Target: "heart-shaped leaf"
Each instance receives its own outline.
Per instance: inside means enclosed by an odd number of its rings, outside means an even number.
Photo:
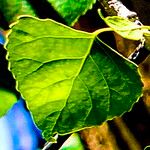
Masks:
[[[46,139],[49,140],[52,135],[57,132],[60,134],[65,134],[83,129],[83,128],[101,124],[103,122],[129,110],[134,102],[136,102],[141,94],[142,87],[139,74],[138,76],[137,68],[134,64],[128,61],[95,37],[97,32],[89,33],[75,30],[49,19],[45,20],[41,20],[33,18],[24,17],[19,20],[17,24],[12,27],[12,29],[7,46],[8,53],[8,59],[10,63],[10,68],[14,75],[17,81],[18,89],[27,102],[27,104],[32,113],[36,123],[43,132]]]

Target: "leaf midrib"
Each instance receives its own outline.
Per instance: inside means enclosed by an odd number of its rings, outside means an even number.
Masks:
[[[63,110],[66,106],[68,99],[72,90],[73,85],[76,78],[77,78],[81,71],[85,61],[90,53],[91,49],[92,46],[95,39],[94,37],[92,41],[91,39],[91,43],[89,45],[89,50],[88,48],[86,55],[85,53],[85,57],[84,57],[80,66],[73,80],[72,79],[72,84],[70,89],[68,93],[68,95],[65,102],[63,107],[61,111],[60,109],[60,113],[58,117],[55,122],[54,127],[53,125],[52,131],[52,133],[57,123],[57,121],[58,121]]]

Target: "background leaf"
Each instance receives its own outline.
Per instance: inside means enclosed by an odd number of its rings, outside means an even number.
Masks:
[[[147,146],[143,149],[146,150],[150,150],[150,144],[149,146]]]
[[[68,25],[73,25],[81,15],[84,15],[87,11],[87,10],[92,8],[92,5],[97,1],[95,0],[77,0],[79,1],[73,0],[48,0],[58,13],[64,18]]]
[[[105,21],[105,23],[113,29],[114,29],[114,31],[123,37],[127,39],[136,40],[140,40],[143,36],[143,32],[144,34],[145,29],[141,29],[139,25],[137,25],[133,22],[129,21],[129,20],[118,16],[114,16],[103,18],[102,14],[100,14],[101,18]]]
[[[150,51],[150,33],[145,33],[144,35],[145,41],[145,45],[146,49]]]
[[[73,133],[63,144],[60,149],[61,150],[85,150],[81,141],[80,137],[77,133]]]
[[[17,16],[22,15],[28,15],[26,14],[30,15],[35,16],[35,15],[34,11],[30,5],[27,0],[0,0],[0,10],[3,14],[5,18],[8,23],[11,23],[15,21]]]
[[[12,27],[12,31],[9,36],[9,40],[7,47],[9,54],[8,58],[10,63],[11,70],[15,76],[18,83],[18,89],[26,100],[36,122],[39,128],[43,130],[44,137],[49,140],[52,135],[57,132],[60,134],[65,134],[95,125],[98,125],[105,121],[123,113],[129,110],[134,102],[136,102],[141,93],[142,87],[139,74],[138,74],[136,66],[119,55],[101,41],[97,41],[95,33],[89,33],[78,31],[51,20],[45,20],[43,21],[32,18],[23,17],[17,24]]]
[[[17,99],[16,95],[11,92],[10,91],[3,88],[0,88],[0,117],[4,115],[5,115],[5,114],[12,106],[17,100]]]

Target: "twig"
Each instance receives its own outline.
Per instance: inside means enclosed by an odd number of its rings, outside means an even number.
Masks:
[[[136,12],[131,11],[125,7],[121,1],[119,0],[99,0],[100,4],[102,5],[106,12],[109,16],[116,16],[114,15],[123,17],[125,18],[138,20],[136,19],[138,19],[137,14]]]
[[[142,41],[136,49],[128,58],[128,59],[132,61],[138,65],[139,64],[145,60],[145,57],[146,59],[148,55],[149,57],[150,51],[150,50],[146,49],[145,44],[145,38],[144,41]]]

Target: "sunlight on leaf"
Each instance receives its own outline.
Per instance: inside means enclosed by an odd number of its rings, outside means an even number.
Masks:
[[[59,150],[84,150],[84,148],[81,141],[80,137],[77,133],[73,133],[64,143]]]
[[[107,25],[113,29],[114,29],[114,31],[123,37],[131,40],[139,40],[143,37],[143,33],[147,31],[147,30],[140,28],[142,27],[138,25],[133,22],[129,21],[128,19],[117,16],[109,16],[105,18],[103,17],[101,12],[100,11],[99,9],[99,13],[100,17],[104,20]]]
[[[52,135],[57,132],[62,135],[80,130],[86,127],[90,127],[94,125],[98,125],[105,121],[121,114],[130,109],[134,102],[141,96],[142,86],[137,70],[137,66],[122,57],[101,41],[96,39],[96,32],[90,33],[75,30],[71,28],[49,19],[41,20],[34,18],[22,17],[12,28],[12,30],[8,37],[9,41],[6,47],[8,51],[8,59],[10,64],[10,68],[17,81],[17,87],[26,101],[28,106],[31,111],[36,122],[39,128],[43,130],[43,135],[48,141]]]

